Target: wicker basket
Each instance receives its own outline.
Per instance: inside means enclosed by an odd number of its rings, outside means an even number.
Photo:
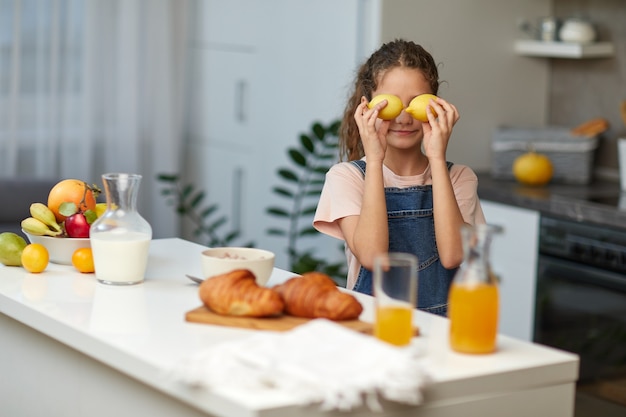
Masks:
[[[493,153],[491,174],[494,178],[503,179],[513,179],[512,166],[516,158],[532,149],[549,157],[554,167],[552,183],[579,184],[586,184],[592,181],[594,153],[598,145],[598,137],[572,136],[569,128],[559,127],[533,128],[517,128],[503,127],[497,129],[492,139],[492,149]]]

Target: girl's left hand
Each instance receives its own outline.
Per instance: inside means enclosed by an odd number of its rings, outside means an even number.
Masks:
[[[445,161],[448,143],[454,126],[460,117],[456,107],[439,96],[436,100],[431,100],[426,113],[429,121],[430,122],[422,124],[424,134],[423,143],[424,152],[429,159],[441,159]],[[436,117],[433,113],[433,109],[437,115]]]

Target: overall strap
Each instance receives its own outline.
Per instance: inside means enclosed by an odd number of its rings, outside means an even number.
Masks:
[[[361,172],[363,176],[365,176],[366,164],[366,162],[362,160],[355,160],[350,162],[358,168]]]

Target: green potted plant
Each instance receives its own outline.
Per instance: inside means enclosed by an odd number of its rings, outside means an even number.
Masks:
[[[272,192],[286,201],[284,206],[273,205],[266,210],[267,214],[285,221],[285,227],[272,227],[267,229],[267,234],[286,238],[286,252],[288,256],[289,270],[296,273],[315,271],[324,272],[330,276],[340,285],[345,284],[346,277],[345,262],[333,263],[317,256],[314,249],[301,249],[300,244],[301,239],[318,233],[311,225],[311,220],[315,211],[326,173],[334,162],[337,154],[339,121],[333,121],[326,125],[319,122],[312,123],[310,132],[301,134],[299,138],[299,146],[286,149],[292,166],[278,168],[277,173],[281,183],[272,187]],[[225,230],[224,227],[228,220],[227,215],[220,215],[218,203],[206,203],[206,194],[191,184],[183,184],[179,176],[175,174],[159,174],[156,179],[166,184],[161,193],[175,209],[177,213],[191,222],[196,236],[205,236],[208,246],[231,246],[240,236],[239,230]],[[248,242],[246,246],[254,246],[254,242]],[[338,251],[344,251],[339,246]]]
[[[334,162],[337,154],[339,121],[333,121],[326,125],[316,121],[312,124],[310,132],[301,134],[299,138],[299,147],[289,147],[287,151],[292,167],[280,167],[276,172],[283,183],[272,187],[273,193],[286,200],[288,204],[284,207],[272,206],[266,210],[269,215],[278,217],[286,221],[285,227],[273,227],[266,230],[269,235],[286,237],[286,248],[291,271],[298,273],[313,271],[323,272],[334,278],[338,283],[344,283],[346,275],[345,268],[345,262],[331,263],[321,258],[317,257],[312,249],[301,249],[299,243],[301,238],[319,233],[312,227],[311,222],[312,217],[315,212],[324,181],[326,173]]]

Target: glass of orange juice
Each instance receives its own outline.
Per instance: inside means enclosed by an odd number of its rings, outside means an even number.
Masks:
[[[414,255],[406,253],[386,253],[376,257],[374,261],[373,281],[374,285],[373,291],[375,300],[375,311],[374,334],[378,339],[397,346],[405,346],[409,344],[414,334],[413,317],[413,312],[416,306],[417,294],[417,259]]]

